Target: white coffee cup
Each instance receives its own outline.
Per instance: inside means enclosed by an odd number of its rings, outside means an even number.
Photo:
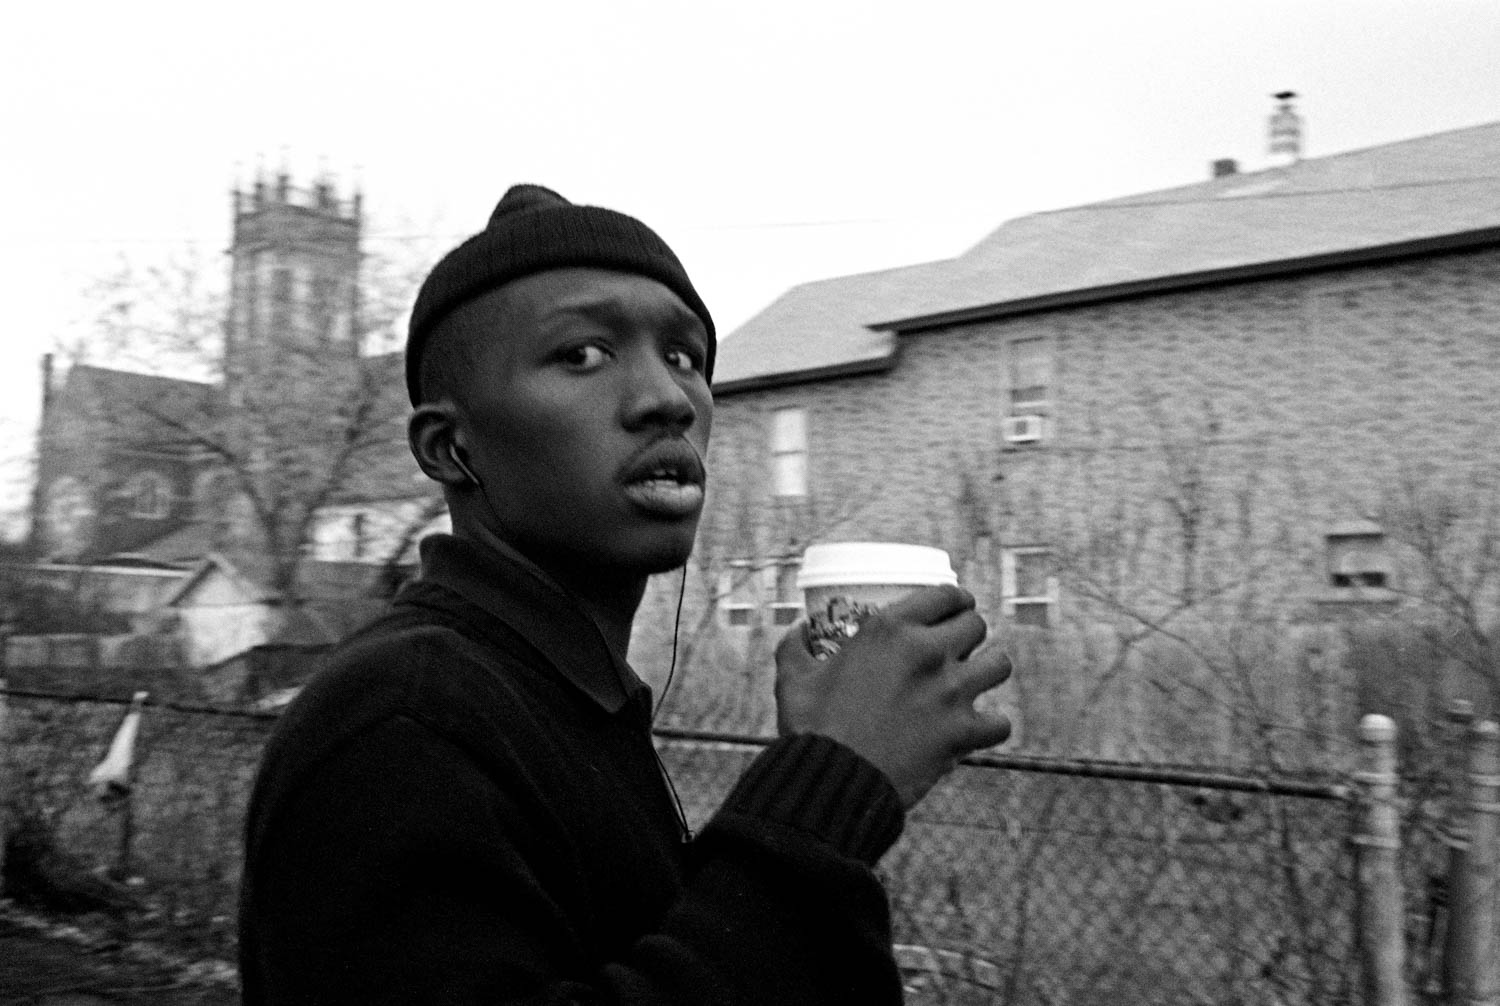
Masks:
[[[808,644],[813,654],[823,660],[837,651],[844,640],[856,634],[861,621],[878,608],[900,599],[918,587],[958,583],[948,555],[943,549],[913,544],[874,542],[839,542],[811,545],[805,551],[797,577],[797,586],[803,593],[809,623]]]

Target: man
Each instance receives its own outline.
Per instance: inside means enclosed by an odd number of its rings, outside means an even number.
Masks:
[[[871,868],[900,833],[904,812],[965,752],[1003,741],[1009,724],[974,711],[973,699],[1008,675],[1010,663],[994,648],[975,652],[986,632],[969,595],[954,587],[923,590],[874,619],[830,661],[813,660],[796,631],[778,649],[778,739],[755,759],[714,817],[695,838],[680,819],[650,739],[651,694],[625,660],[631,624],[649,578],[688,560],[703,500],[715,340],[713,322],[673,252],[640,221],[602,208],[578,206],[537,185],[507,191],[485,229],[449,254],[426,279],[413,312],[407,350],[411,448],[423,472],[443,485],[454,532],[423,541],[421,576],[396,597],[391,613],[345,642],[285,715],[268,746],[250,809],[241,914],[241,962],[246,1004],[899,1003],[886,897]]]

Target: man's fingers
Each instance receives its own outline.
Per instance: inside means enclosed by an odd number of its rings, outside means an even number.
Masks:
[[[918,588],[901,599],[884,607],[883,614],[895,620],[912,622],[921,625],[933,625],[965,610],[972,610],[975,606],[975,598],[970,592],[954,585],[939,586]]]
[[[951,659],[963,661],[968,658],[984,641],[988,635],[988,624],[975,610],[963,610],[956,615],[926,629],[936,646]]]
[[[808,623],[803,619],[794,624],[783,636],[776,648],[775,660],[778,667],[799,668],[812,671],[818,667],[819,663],[809,650]]]
[[[962,711],[963,720],[956,741],[960,754],[994,746],[1004,742],[1010,735],[1012,727],[1008,717],[1002,713],[981,711],[972,704],[984,693],[1008,680],[1012,671],[1012,663],[1007,653],[997,647],[978,653],[970,659],[950,665],[949,673],[954,675],[952,697],[964,707]]]
[[[1003,713],[989,713],[971,710],[972,714],[960,735],[958,740],[960,755],[994,746],[1004,742],[1010,736],[1012,728],[1009,718]]]
[[[950,673],[954,675],[953,686],[956,697],[966,703],[971,703],[982,694],[1008,680],[1013,670],[1013,665],[1007,653],[997,646],[976,654],[967,660],[951,665]]]

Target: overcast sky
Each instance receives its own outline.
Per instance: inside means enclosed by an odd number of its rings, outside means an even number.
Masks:
[[[7,457],[28,452],[36,416],[39,357],[80,318],[80,290],[123,257],[144,263],[190,245],[216,255],[229,243],[229,189],[285,162],[300,183],[324,167],[345,187],[357,177],[366,199],[370,248],[428,254],[477,229],[509,183],[540,181],[574,200],[617,207],[648,221],[676,248],[726,333],[796,282],[956,255],[1009,217],[1203,179],[1213,158],[1235,156],[1246,170],[1264,166],[1271,92],[1296,89],[1307,127],[1305,155],[1317,156],[1500,119],[1500,4],[1492,0],[1315,0],[1227,3],[766,0],[733,4],[702,0],[547,0],[401,4],[397,15],[349,2],[133,3],[30,4],[9,14],[0,53],[5,215],[0,252],[8,315],[0,350],[0,425]]]

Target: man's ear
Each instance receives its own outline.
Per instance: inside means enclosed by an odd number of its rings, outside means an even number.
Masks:
[[[408,436],[410,449],[419,466],[428,477],[447,487],[459,488],[469,484],[469,477],[455,460],[455,446],[457,442],[457,423],[456,410],[449,401],[419,405],[409,419]]]

